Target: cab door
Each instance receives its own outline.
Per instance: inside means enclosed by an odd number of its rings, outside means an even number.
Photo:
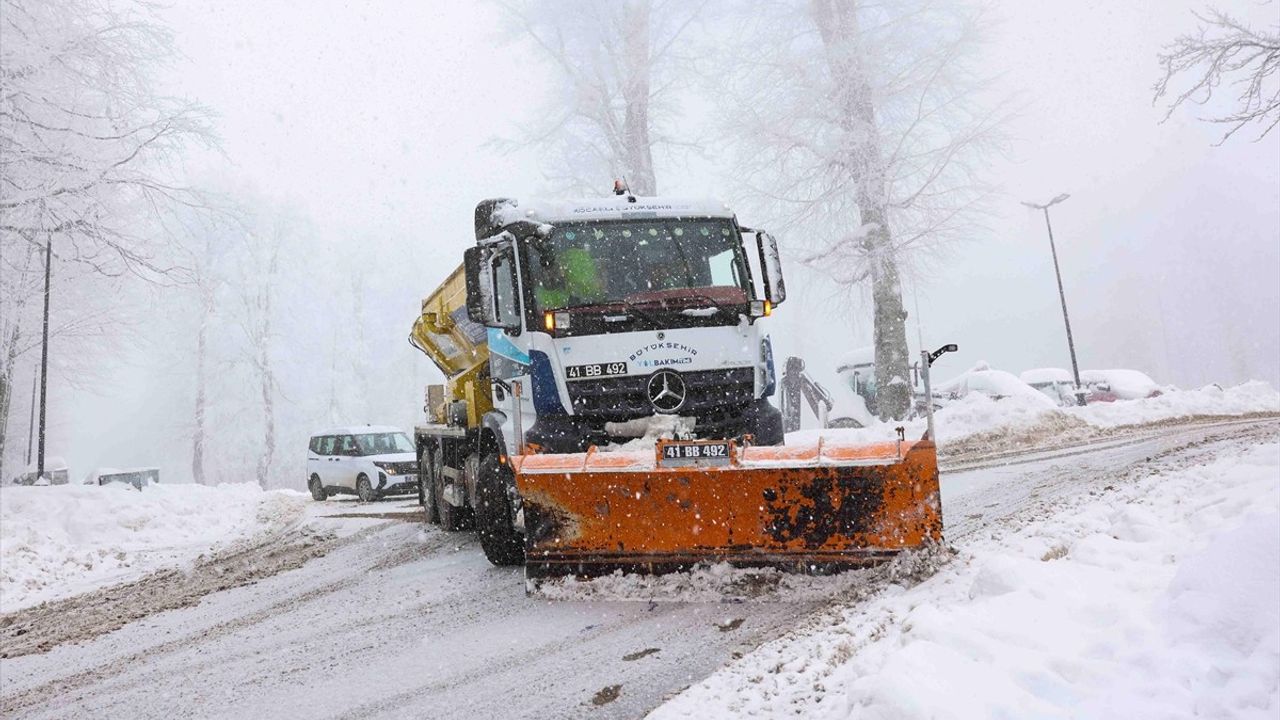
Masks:
[[[491,377],[502,382],[494,384],[494,406],[513,420],[518,405],[521,414],[520,430],[526,433],[536,420],[530,380],[530,335],[525,326],[522,287],[515,248],[509,245],[495,253],[492,262],[495,325],[488,329]],[[521,385],[521,396],[518,403],[509,390],[515,382]]]

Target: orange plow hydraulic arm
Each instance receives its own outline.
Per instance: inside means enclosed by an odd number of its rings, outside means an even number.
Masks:
[[[798,447],[730,447],[729,457],[719,464],[662,467],[662,441],[655,457],[646,453],[597,453],[512,457],[523,508],[526,537],[526,575],[530,578],[570,575],[591,576],[619,569],[629,572],[659,572],[682,569],[700,562],[723,562],[744,566],[773,566],[805,572],[823,572],[871,564],[942,539],[942,526],[935,444],[926,440],[855,446],[824,444]]]

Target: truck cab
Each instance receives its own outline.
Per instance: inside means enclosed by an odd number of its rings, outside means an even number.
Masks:
[[[485,201],[476,210],[477,245],[466,252],[467,301],[469,318],[486,327],[495,418],[506,439],[520,431],[524,444],[540,452],[577,452],[642,436],[655,416],[679,417],[686,432],[700,438],[740,438],[749,434],[758,445],[782,443],[781,413],[768,402],[776,387],[771,345],[759,321],[786,297],[775,244],[769,234],[740,227],[728,207],[714,202],[621,197],[611,199],[523,206],[513,200]]]

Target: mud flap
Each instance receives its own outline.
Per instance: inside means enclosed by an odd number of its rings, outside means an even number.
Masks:
[[[767,566],[818,573],[878,563],[902,551],[943,540],[936,449],[931,441],[850,446],[817,443],[811,446],[734,448],[730,463],[713,467],[661,467],[655,457],[644,453],[589,453],[560,455],[531,455],[512,459],[525,513],[527,577],[590,576],[615,571],[655,573],[684,569],[701,562],[726,562],[741,566]]]

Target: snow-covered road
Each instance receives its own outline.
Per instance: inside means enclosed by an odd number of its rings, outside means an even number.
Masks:
[[[271,548],[207,562],[188,575],[173,573],[6,617],[0,644],[0,713],[6,717],[273,717],[282,718],[467,717],[637,717],[734,658],[799,625],[824,621],[832,604],[811,594],[795,602],[651,602],[643,598],[569,601],[526,596],[520,572],[490,567],[471,536],[446,534],[422,525],[412,502],[399,501],[367,506],[333,501],[310,511],[343,517],[316,517],[303,531]],[[1135,468],[1213,454],[1215,447],[1238,443],[1241,436],[1274,441],[1280,422],[1267,421],[1172,428],[1128,442],[1110,442],[1083,453],[1054,453],[943,473],[943,489],[948,541],[959,546],[1052,513],[1060,500],[1126,481]],[[121,625],[118,609],[144,603],[156,609]],[[375,509],[382,517],[353,517]]]

